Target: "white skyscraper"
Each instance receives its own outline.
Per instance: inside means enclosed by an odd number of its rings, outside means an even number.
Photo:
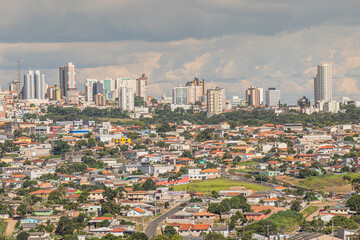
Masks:
[[[147,78],[145,74],[142,74],[142,76],[140,78],[136,79],[136,96],[142,97],[144,101],[147,101],[148,99],[148,91],[147,82]]]
[[[46,86],[45,81],[45,75],[41,74],[39,70],[34,71],[30,70],[27,74],[24,75],[23,97],[25,99],[45,99]]]
[[[133,111],[134,109],[134,90],[129,86],[120,86],[119,89],[119,107],[123,109],[124,110]]]
[[[262,88],[258,88],[260,93],[259,96],[259,103],[260,105],[264,105],[264,89]]]
[[[266,105],[271,106],[278,106],[279,103],[281,99],[281,92],[280,90],[276,90],[276,88],[268,88],[268,90],[266,90]]]
[[[331,64],[323,63],[321,63],[321,64],[317,66],[317,73],[315,78],[314,79],[314,100],[316,104],[320,101],[325,100],[331,100],[332,98],[332,68]]]

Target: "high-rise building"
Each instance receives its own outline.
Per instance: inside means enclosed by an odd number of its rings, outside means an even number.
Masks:
[[[309,99],[305,96],[304,96],[297,101],[297,105],[301,107],[302,108],[306,107],[310,107],[311,103]]]
[[[66,66],[63,66],[59,68],[59,72],[60,90],[62,98],[63,99],[65,99],[67,97],[68,89],[72,89],[73,92],[75,88],[76,89],[77,89],[76,84],[76,69],[75,64],[74,66],[72,62],[68,62]]]
[[[281,92],[280,90],[276,90],[276,88],[268,88],[268,90],[266,90],[266,105],[271,106],[278,106],[281,100]]]
[[[314,99],[316,105],[319,101],[326,100],[331,100],[332,98],[332,68],[331,64],[323,63],[321,63],[321,64],[317,66],[317,73],[315,78],[314,79]]]
[[[188,87],[177,86],[179,87],[173,87],[173,104],[180,105],[185,105],[189,103],[188,96]]]
[[[222,113],[223,111],[224,113],[225,105],[225,90],[222,88],[217,88],[208,89],[207,92],[207,115],[210,116]]]
[[[264,105],[264,89],[262,88],[258,88],[259,90],[260,95],[259,96],[259,105]]]
[[[104,88],[103,83],[99,82],[94,82],[92,87],[93,89],[93,97],[98,94],[104,94]]]
[[[85,86],[85,101],[90,102],[94,102],[93,93],[93,85],[99,81],[96,79],[86,79]]]
[[[200,86],[188,86],[188,103],[196,104],[194,103],[202,100],[202,87]]]
[[[19,81],[17,80],[12,81],[9,85],[9,90],[18,94],[19,95],[21,91],[21,85]]]
[[[97,93],[94,97],[95,101],[95,105],[98,106],[105,106],[105,98],[103,94],[98,93],[98,95]]]
[[[124,110],[133,111],[134,109],[134,90],[129,86],[124,85],[119,87],[119,107],[123,109]]]
[[[257,88],[253,86],[252,86],[245,91],[246,101],[248,105],[256,106],[260,105],[260,90]]]
[[[200,86],[201,88],[200,94],[202,98],[205,94],[205,81],[204,79],[200,80],[199,79],[195,77],[193,81],[188,82],[187,81],[185,85],[188,86]]]
[[[148,93],[147,78],[145,74],[142,74],[140,78],[136,79],[136,96],[142,97],[144,101],[147,101],[148,99]]]
[[[46,86],[45,81],[45,75],[41,74],[39,70],[34,71],[30,70],[27,75],[26,73],[24,76],[23,97],[23,99],[45,99],[45,91]]]

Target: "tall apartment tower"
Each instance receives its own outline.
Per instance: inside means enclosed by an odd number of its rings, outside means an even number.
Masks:
[[[147,78],[145,74],[142,74],[140,78],[136,79],[136,96],[142,97],[144,101],[147,101],[148,97],[148,93]]]
[[[134,109],[134,90],[129,86],[124,85],[119,87],[119,107],[124,110],[133,111]]]
[[[77,88],[76,85],[76,69],[75,64],[74,66],[72,62],[68,62],[66,66],[63,66],[59,67],[59,75],[60,87],[61,95],[62,99],[65,99],[67,96],[68,90],[71,89],[73,93]]]
[[[207,91],[207,114],[208,116],[212,116],[224,112],[225,106],[225,90],[222,88],[217,88],[219,87],[215,88],[209,89]]]
[[[281,91],[276,89],[277,88],[268,88],[268,90],[266,90],[266,105],[271,106],[278,106],[280,102],[281,98]]]
[[[86,79],[86,81],[84,85],[86,86],[84,86],[85,92],[85,101],[90,102],[94,102],[93,88],[94,84],[98,82],[98,80],[96,79]]]
[[[260,90],[257,88],[253,86],[252,86],[245,91],[246,101],[249,106],[251,105],[254,106],[259,106],[260,104]]]
[[[201,89],[200,93],[201,97],[205,95],[205,81],[204,79],[200,80],[199,79],[195,77],[193,81],[188,82],[187,81],[185,85],[188,86],[200,86],[201,88]]]
[[[41,100],[45,99],[45,95],[46,89],[45,91],[46,86],[45,81],[45,75],[41,74],[39,70],[34,71],[30,70],[27,74],[24,75],[23,97],[23,99],[41,99]]]
[[[332,98],[332,68],[331,64],[323,63],[321,63],[321,64],[317,66],[317,73],[315,78],[314,79],[314,99],[316,105],[319,101],[326,100],[331,100]]]

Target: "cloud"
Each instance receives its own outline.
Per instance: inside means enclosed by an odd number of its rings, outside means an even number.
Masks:
[[[127,77],[135,78],[144,73],[149,76],[149,93],[154,96],[165,94],[170,95],[172,87],[197,77],[205,79],[209,86],[225,87],[227,97],[234,95],[244,96],[245,89],[252,85],[265,88],[274,87],[282,89],[282,102],[295,103],[298,98],[304,95],[313,98],[313,78],[316,72],[316,65],[324,61],[333,63],[334,97],[339,99],[343,96],[355,97],[360,94],[358,84],[360,77],[360,31],[358,10],[360,6],[359,1],[348,1],[340,6],[337,0],[326,0],[326,9],[321,1],[230,0],[213,0],[171,1],[150,0],[146,1],[132,0],[105,0],[100,3],[96,0],[70,1],[24,0],[14,0],[7,3],[0,11],[0,71],[1,83],[4,87],[17,76],[17,60],[22,59],[22,73],[30,69],[39,69],[45,73],[49,84],[58,84],[58,67],[71,60],[77,67],[78,86],[81,88],[86,78]]]

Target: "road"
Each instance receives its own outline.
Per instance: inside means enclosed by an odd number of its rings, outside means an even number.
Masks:
[[[154,236],[156,235],[158,225],[164,220],[168,217],[174,214],[182,209],[182,207],[180,206],[178,206],[165,213],[148,224],[145,230],[145,233],[148,237],[150,239]]]

